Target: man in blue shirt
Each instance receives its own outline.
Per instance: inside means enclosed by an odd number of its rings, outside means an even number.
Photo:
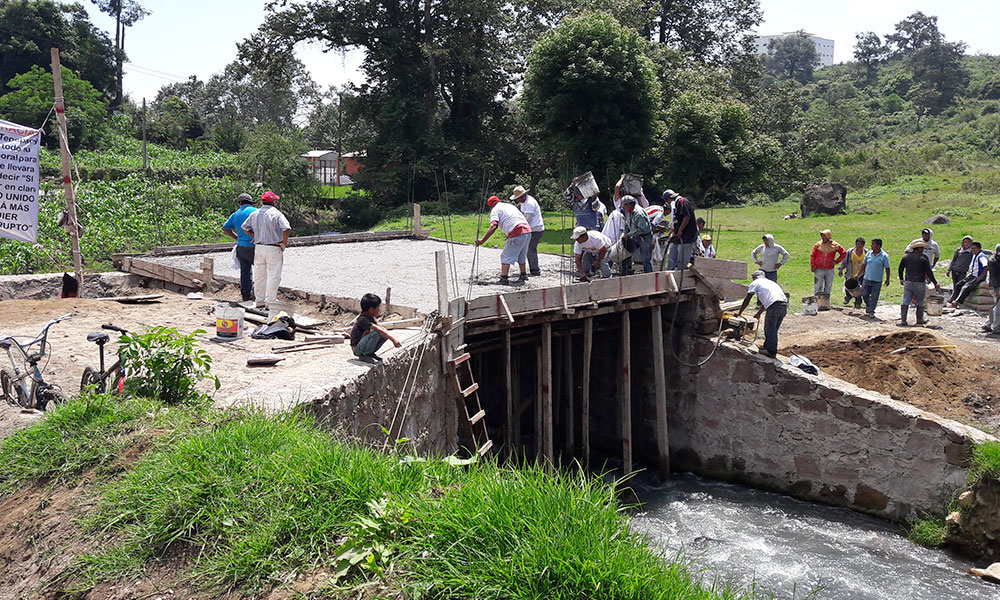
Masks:
[[[871,242],[872,249],[868,252],[862,264],[864,268],[864,281],[862,285],[862,298],[866,306],[867,316],[874,317],[882,286],[889,284],[891,269],[890,259],[887,253],[882,250],[882,239],[874,238]]]
[[[235,249],[235,257],[240,267],[240,284],[242,300],[246,301],[254,300],[252,273],[254,258],[254,244],[250,235],[241,228],[242,224],[256,209],[253,205],[253,199],[248,193],[241,193],[237,198],[240,206],[227,220],[223,226],[223,232],[229,237],[237,241]]]

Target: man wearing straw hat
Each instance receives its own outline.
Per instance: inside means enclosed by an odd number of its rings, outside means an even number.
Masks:
[[[535,276],[540,275],[537,248],[545,230],[541,209],[537,201],[527,191],[523,186],[518,185],[514,189],[509,200],[519,202],[521,211],[532,231],[527,253],[527,259],[530,275]]]

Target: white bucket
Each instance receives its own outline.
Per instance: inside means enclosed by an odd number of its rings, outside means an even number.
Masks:
[[[592,172],[588,171],[572,180],[572,185],[576,187],[582,197],[589,198],[598,194],[599,192],[599,188],[593,176]]]
[[[217,304],[216,310],[217,338],[234,340],[239,339],[243,336],[244,320],[245,312],[243,308],[233,307],[226,304]]]
[[[619,241],[614,244],[607,254],[606,260],[608,260],[616,264],[620,264],[624,260],[628,258],[632,255],[624,246],[621,238]]]
[[[944,302],[943,296],[933,295],[928,295],[926,298],[926,314],[929,316],[941,316],[943,308]]]
[[[643,185],[643,179],[641,175],[635,174],[626,174],[620,189],[621,195],[631,195],[637,198],[643,194],[642,183]]]
[[[819,306],[818,301],[816,296],[810,296],[802,298],[803,315],[817,315]]]
[[[273,320],[279,313],[284,312],[290,317],[294,317],[296,306],[296,304],[292,303],[277,301],[267,304],[268,312],[268,321]]]

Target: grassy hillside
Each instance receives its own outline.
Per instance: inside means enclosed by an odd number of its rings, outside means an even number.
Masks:
[[[719,258],[749,262],[751,250],[759,244],[764,233],[771,233],[792,255],[791,262],[780,271],[780,283],[793,296],[792,309],[800,310],[800,297],[812,294],[812,274],[809,268],[809,254],[820,230],[830,228],[835,239],[848,248],[852,246],[856,237],[881,237],[895,267],[906,245],[919,236],[925,219],[938,213],[948,215],[953,222],[948,225],[931,226],[942,249],[942,260],[949,259],[964,235],[971,235],[990,250],[1000,241],[1000,171],[984,170],[966,174],[958,173],[901,177],[887,185],[874,186],[862,191],[848,190],[848,214],[784,220],[785,215],[798,211],[798,199],[792,198],[777,203],[696,211],[707,219],[714,232]],[[545,212],[546,231],[539,249],[551,253],[571,253],[572,241],[568,238],[574,223],[571,213]],[[474,243],[479,222],[479,215],[459,215],[452,218],[455,241]],[[423,217],[424,226],[434,228],[432,235],[444,238],[443,217],[431,215]],[[893,279],[882,295],[884,302],[900,301],[902,293],[894,273]],[[380,229],[407,228],[406,219],[395,219],[379,224]],[[498,233],[487,245],[495,247],[503,246]],[[945,281],[944,268],[937,268],[936,275]],[[835,302],[841,284],[838,280],[834,295]],[[481,224],[483,231],[489,224]]]

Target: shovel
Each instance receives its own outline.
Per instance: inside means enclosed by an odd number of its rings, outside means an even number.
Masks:
[[[928,345],[926,346],[905,346],[897,349],[890,352],[890,354],[895,354],[900,353],[911,350],[924,349],[955,349],[957,345]]]

